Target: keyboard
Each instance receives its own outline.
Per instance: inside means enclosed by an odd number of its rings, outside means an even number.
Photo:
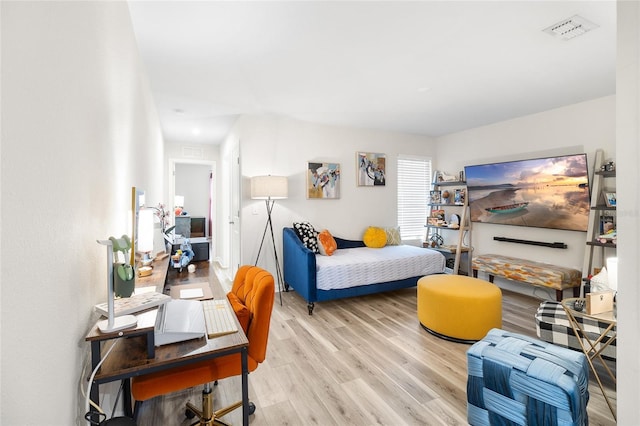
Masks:
[[[201,301],[202,304],[207,332],[208,337],[211,338],[233,333],[238,331],[236,323],[235,314],[230,305],[226,299],[212,299]]]

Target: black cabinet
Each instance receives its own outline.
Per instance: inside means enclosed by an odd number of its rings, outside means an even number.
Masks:
[[[192,249],[194,253],[194,257],[192,261],[208,261],[210,257],[209,255],[210,249],[209,239],[202,237],[189,238]],[[179,249],[183,239],[179,239],[172,244],[172,253],[175,253]]]

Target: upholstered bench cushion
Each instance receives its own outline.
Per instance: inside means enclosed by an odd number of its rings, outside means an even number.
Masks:
[[[581,283],[581,272],[576,269],[538,262],[507,256],[492,254],[474,256],[472,260],[472,268],[492,275],[499,276],[512,280],[524,282],[534,285],[542,286],[562,290],[569,288],[580,287]]]
[[[588,425],[587,406],[589,397],[588,388],[588,365],[586,355],[532,338],[493,328],[481,341],[476,343],[467,351],[468,371],[467,394],[467,421],[472,425],[516,424],[521,425]]]
[[[535,315],[537,336],[544,341],[552,343],[568,348],[580,351],[582,350],[578,341],[571,327],[565,311],[560,303],[551,301],[543,301],[539,306]],[[607,329],[608,324],[595,320],[597,319],[576,316],[576,320],[581,323],[590,340],[594,341]],[[616,360],[616,339],[601,353],[606,358]],[[595,345],[599,349],[601,344]],[[589,345],[585,340],[584,345]],[[606,343],[605,339],[602,343]]]
[[[438,336],[457,341],[476,341],[482,338],[492,328],[501,327],[502,321],[502,293],[498,287],[485,281],[466,276],[456,275],[437,274],[424,277],[418,280],[417,313],[419,321],[426,330]]]

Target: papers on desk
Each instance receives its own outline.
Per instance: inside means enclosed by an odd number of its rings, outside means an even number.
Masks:
[[[182,341],[199,338],[205,335],[206,329],[204,315],[200,301],[190,300],[173,299],[159,308],[156,320],[154,336],[155,340],[155,346],[159,346]]]
[[[171,285],[170,296],[174,299],[179,299],[202,300],[213,299],[213,294],[208,281],[188,284],[177,284]]]
[[[180,299],[198,299],[203,297],[204,293],[202,288],[195,288],[191,289],[186,289],[180,290]]]

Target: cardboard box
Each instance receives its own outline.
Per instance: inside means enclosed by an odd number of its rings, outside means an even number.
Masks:
[[[586,294],[586,310],[587,314],[591,315],[598,314],[605,312],[613,311],[614,306],[613,302],[614,292],[609,290],[608,291],[596,292]]]

